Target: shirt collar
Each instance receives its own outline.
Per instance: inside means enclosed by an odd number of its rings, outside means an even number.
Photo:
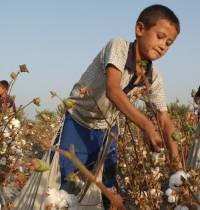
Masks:
[[[132,42],[129,44],[129,46],[128,54],[125,66],[126,68],[127,69],[131,72],[135,72],[136,66],[136,49],[135,45],[136,41]]]
[[[134,73],[136,69],[136,41],[132,42],[130,42],[129,47],[128,54],[125,66],[126,70],[127,69],[132,73]],[[153,75],[152,61],[149,61],[147,68],[146,74],[149,82],[151,85],[153,81],[152,76],[153,78],[152,73]],[[132,80],[136,79],[135,78],[133,74],[133,77],[130,82],[130,83],[134,82]]]

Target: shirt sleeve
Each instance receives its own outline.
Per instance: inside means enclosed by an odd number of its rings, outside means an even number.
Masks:
[[[153,69],[153,82],[150,88],[150,92],[149,97],[150,95],[150,100],[156,107],[157,111],[162,111],[160,112],[167,111],[167,107],[165,95],[164,90],[163,84],[163,80],[160,74],[157,70]]]
[[[107,65],[110,64],[114,65],[119,71],[123,72],[125,68],[125,65],[127,57],[127,43],[125,40],[117,38],[114,38],[108,42],[106,46],[102,51],[102,57],[104,70],[106,70]]]

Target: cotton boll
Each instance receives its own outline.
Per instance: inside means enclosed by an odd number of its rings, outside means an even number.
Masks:
[[[26,144],[26,141],[23,139],[22,138],[21,143],[23,146]]]
[[[159,153],[153,153],[152,156],[152,160],[156,166],[159,162]]]
[[[53,128],[56,126],[53,124],[49,125]]]
[[[14,156],[9,156],[8,158],[9,160],[14,162],[16,159]]]
[[[154,168],[151,168],[151,171],[154,176],[155,176],[160,172],[160,168],[158,167]]]
[[[7,146],[8,147],[6,143],[7,142],[3,142],[2,149],[1,147],[0,154],[4,154],[7,150]]]
[[[165,149],[163,148],[162,149],[161,147],[160,152],[162,155],[165,151]]]
[[[156,189],[152,188],[154,189],[150,189],[150,191],[149,191],[152,196],[156,195],[157,193],[156,194]]]
[[[182,206],[181,209],[182,210],[188,210],[190,209],[186,206]]]
[[[8,148],[3,148],[2,150],[1,148],[0,154],[2,155],[6,153],[7,149]]]
[[[6,131],[3,133],[4,138],[5,137],[6,138],[10,137],[10,132]]]
[[[162,175],[162,173],[160,173],[160,168],[158,167],[154,168],[156,169],[152,168],[151,171],[154,178],[154,180],[159,180]]]
[[[183,206],[179,205],[175,207],[174,210],[181,210],[181,207]]]
[[[5,159],[7,158],[3,157],[0,159],[0,165],[6,165],[7,160]]]
[[[14,130],[13,129],[13,125],[12,124],[8,124],[7,126],[10,131]]]
[[[143,150],[142,154],[145,159],[147,156],[147,151],[145,150]]]
[[[179,205],[175,207],[174,210],[188,210],[190,209],[186,206],[183,206]]]
[[[177,199],[176,196],[172,195],[168,196],[168,202],[171,203],[175,203]]]
[[[7,144],[11,144],[13,140],[12,138],[8,138],[7,143]]]
[[[146,191],[142,191],[140,197],[141,198],[148,197],[148,195]]]
[[[153,165],[157,165],[163,163],[166,159],[164,151],[164,149],[161,149],[159,153],[154,152],[152,153],[151,154],[153,163],[155,164]]]
[[[169,184],[170,188],[176,191],[178,191],[180,186],[183,184],[182,177],[187,180],[187,179],[189,176],[188,174],[183,171],[177,171],[176,173],[171,176],[169,180]]]
[[[163,191],[162,191],[158,189],[152,188],[154,189],[151,189],[147,192],[149,192],[151,196],[155,197],[158,196],[162,196],[164,194]]]
[[[17,148],[15,151],[17,155],[22,155],[23,154],[22,149]]]
[[[155,169],[156,172],[160,172],[160,167],[157,166]]]
[[[13,125],[14,128],[20,128],[21,125],[19,120],[15,118],[13,118],[10,123],[12,125]]]
[[[24,173],[24,170],[22,166],[20,166],[19,169],[20,172],[23,173]]]
[[[170,188],[168,188],[165,192],[165,193],[167,196],[171,196],[173,192],[174,191]]]
[[[9,148],[13,151],[15,151],[17,149],[16,145],[13,145]]]

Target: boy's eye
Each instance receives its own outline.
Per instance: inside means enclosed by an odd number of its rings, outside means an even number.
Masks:
[[[158,40],[159,39],[165,38],[166,35],[163,33],[158,33],[157,36]]]
[[[174,42],[171,40],[167,40],[166,43],[167,46],[169,46]]]
[[[165,33],[161,33],[161,32],[157,34],[157,38],[159,39],[163,39],[167,37],[166,36]],[[169,46],[173,43],[173,40],[169,39],[166,40],[166,45]]]

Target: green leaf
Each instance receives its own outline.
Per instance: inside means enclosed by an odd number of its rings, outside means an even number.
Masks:
[[[175,131],[177,132],[173,132],[171,136],[174,141],[179,142],[183,137],[181,132]]]
[[[69,173],[68,173],[64,179],[67,181],[71,182],[75,182],[76,178],[76,174],[72,172],[71,172]]]

